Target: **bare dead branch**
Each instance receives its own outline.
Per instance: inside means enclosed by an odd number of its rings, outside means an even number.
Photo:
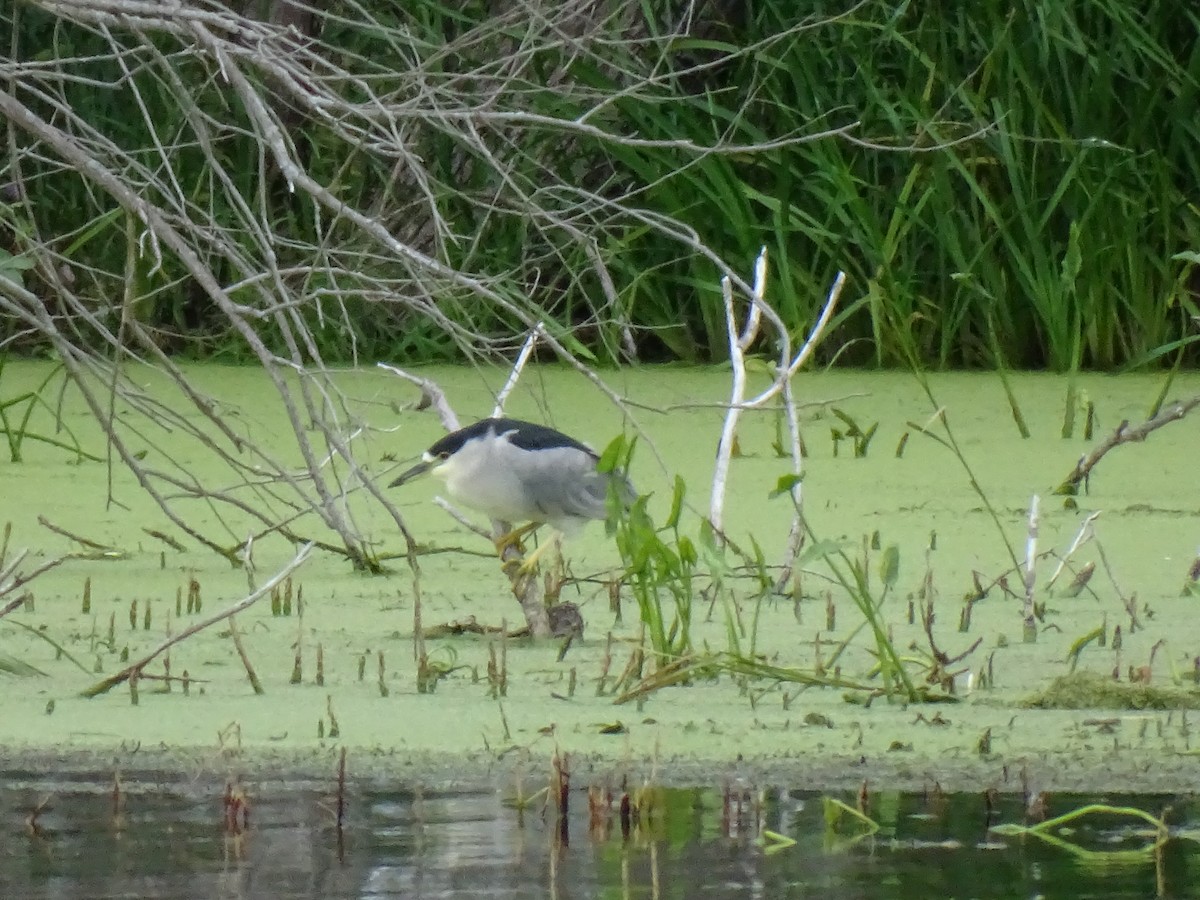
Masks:
[[[1162,409],[1158,414],[1131,428],[1127,420],[1121,422],[1113,432],[1087,454],[1080,459],[1073,470],[1055,490],[1055,494],[1073,496],[1077,494],[1081,484],[1085,484],[1093,469],[1108,452],[1123,444],[1143,441],[1153,432],[1184,417],[1193,409],[1200,405],[1200,395],[1189,399],[1175,402]]]

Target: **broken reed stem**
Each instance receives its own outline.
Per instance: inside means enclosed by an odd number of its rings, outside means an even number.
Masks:
[[[256,591],[224,610],[183,630],[176,636],[170,637],[144,657],[117,673],[107,677],[81,692],[81,696],[90,698],[106,692],[115,686],[125,681],[168,649],[207,627],[224,620],[248,608],[264,596],[269,595],[271,589],[305,562],[310,554],[314,545],[310,542],[302,547],[291,561]]]
[[[230,615],[229,620],[230,634],[237,653],[244,667],[253,690],[256,695],[263,695],[265,691],[247,654],[236,623],[236,616]]]
[[[501,623],[500,646],[499,687],[499,697],[507,697],[507,624],[506,619],[502,619]]]
[[[339,833],[343,830],[346,811],[346,766],[347,752],[344,745],[340,750],[337,777],[336,812],[336,827]]]
[[[171,654],[168,648],[164,653],[164,686],[166,692],[171,692],[172,688],[171,679]],[[168,640],[171,636],[172,628],[172,622],[170,609],[168,608],[165,635]]]
[[[556,816],[559,827],[558,836],[562,846],[569,846],[569,811],[570,781],[569,764],[566,754],[561,754],[556,750],[552,760],[551,793],[554,799]]]
[[[1024,580],[1025,595],[1023,613],[1023,639],[1026,644],[1036,642],[1037,633],[1034,602],[1036,579],[1036,564],[1039,523],[1039,509],[1040,499],[1038,495],[1034,494],[1031,501],[1029,513]]]
[[[530,635],[534,639],[553,637],[542,581],[531,573],[522,575],[519,563],[522,557],[522,551],[518,542],[509,542],[500,552],[502,570],[509,580],[511,590],[521,606]],[[519,380],[540,338],[546,335],[543,322],[538,321],[528,333],[504,386],[498,394],[492,413],[492,417],[501,417],[504,413],[504,404]],[[489,536],[494,543],[511,534],[516,524],[494,519],[490,521],[491,532]]]
[[[413,655],[414,661],[418,662],[426,657],[426,653],[424,637],[422,625],[421,604],[421,598],[419,593],[415,593],[413,603]]]
[[[381,697],[388,697],[390,692],[386,682],[386,673],[384,652],[381,649],[378,653],[378,687]]]
[[[327,693],[327,714],[330,724],[328,735],[330,739],[340,738],[340,726],[333,709],[332,695]]]
[[[303,605],[300,594],[298,594],[296,606],[297,612],[297,635],[295,645],[294,667],[290,677],[290,684],[301,684],[303,677]]]

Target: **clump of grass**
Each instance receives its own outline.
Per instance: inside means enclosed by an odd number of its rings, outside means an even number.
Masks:
[[[287,125],[300,165],[349,212],[369,212],[408,245],[497,288],[501,304],[447,280],[436,285],[437,316],[393,299],[440,279],[369,247],[351,216],[326,226],[315,201],[274,166],[260,179],[263,139],[208,55],[190,52],[169,31],[103,34],[25,3],[5,15],[21,100],[47,92],[125,156],[103,157],[117,171],[170,139],[173,153],[142,196],[175,210],[180,198],[204,198],[193,238],[222,285],[263,270],[264,237],[282,272],[305,267],[292,314],[312,324],[310,347],[327,361],[368,357],[439,361],[471,353],[454,332],[461,325],[489,339],[514,332],[514,310],[564,336],[582,333],[596,358],[618,359],[636,339],[642,352],[686,359],[720,358],[726,347],[721,295],[714,287],[720,264],[768,246],[779,262],[779,312],[798,331],[833,272],[845,269],[863,298],[838,316],[835,354],[852,363],[903,364],[898,335],[912,333],[925,364],[1044,366],[1062,371],[1154,360],[1163,347],[1188,351],[1189,267],[1200,238],[1190,199],[1200,174],[1196,65],[1175,5],[1055,0],[981,0],[923,14],[917,5],[875,0],[798,21],[793,4],[771,0],[730,16],[681,15],[682,5],[626,5],[618,16],[598,16],[570,43],[559,38],[570,10],[528,17],[487,4],[415,3],[381,16],[360,9],[308,10],[311,29],[296,45],[262,29],[261,54],[311,52],[330,75],[311,87],[321,104],[291,103]],[[76,166],[32,152],[20,164],[25,197],[0,196],[0,226],[23,239],[38,233],[60,238],[47,262],[65,259],[90,276],[82,300],[126,294],[129,325],[188,335],[175,346],[187,354],[245,360],[251,350],[186,280],[179,258],[129,252],[130,216]],[[409,96],[416,71],[447,82],[429,106],[417,95],[406,115],[406,145],[420,172],[395,170],[387,117],[361,117],[363,97]],[[0,251],[0,276],[23,286],[43,269],[18,246]],[[79,84],[58,84],[40,55],[48,46],[79,67]],[[262,321],[262,337],[280,353],[291,337],[284,318]],[[222,110],[220,141],[187,110]],[[264,105],[277,108],[276,79],[263,79]],[[471,120],[444,115],[446,106],[485,111]],[[239,304],[258,300],[248,282],[234,291]],[[352,120],[365,132],[356,138],[335,123]]]
[[[1118,682],[1108,677],[1092,673],[1077,672],[1056,677],[1051,684],[1022,701],[1021,705],[1028,708],[1055,709],[1112,709],[1141,710],[1200,709],[1200,690],[1138,683]]]
[[[696,583],[699,555],[693,542],[679,531],[686,489],[684,479],[676,477],[670,511],[664,525],[657,529],[647,509],[648,496],[639,497],[628,508],[616,478],[610,485],[608,531],[614,537],[624,565],[624,581],[632,592],[657,666],[662,667],[687,654],[692,647],[691,618],[696,596]],[[636,444],[619,435],[603,452],[599,465],[602,471],[628,471]]]

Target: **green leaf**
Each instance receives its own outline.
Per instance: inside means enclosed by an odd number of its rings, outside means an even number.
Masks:
[[[5,250],[0,249],[0,278],[6,279],[22,288],[26,287],[21,273],[33,267],[33,261],[25,256],[15,256]]]
[[[612,472],[622,469],[624,463],[627,459],[627,446],[631,450],[629,443],[624,434],[619,434],[611,440],[600,455],[597,465],[597,470],[601,472]]]
[[[1078,663],[1081,653],[1090,644],[1098,641],[1106,634],[1106,629],[1104,625],[1100,626],[1077,639],[1072,645],[1067,655],[1067,659],[1070,665],[1069,672],[1074,672]]]
[[[1082,269],[1082,255],[1080,247],[1079,227],[1077,222],[1072,222],[1069,231],[1067,250],[1062,263],[1060,288],[1064,297],[1073,294],[1080,273]]]
[[[853,545],[848,541],[821,540],[808,545],[801,554],[797,562],[802,565],[814,560],[837,555],[844,552]]]
[[[0,674],[6,674],[21,677],[39,676],[46,677],[46,673],[27,663],[14,657],[6,655],[0,655]]]
[[[14,255],[5,250],[0,249],[0,270],[21,271],[27,270],[33,267],[34,263],[32,259],[24,255]]]
[[[802,474],[791,473],[781,476],[778,480],[774,489],[769,493],[768,498],[773,499],[786,493],[790,493],[794,488],[802,482],[803,478]]]
[[[686,483],[681,476],[676,475],[674,482],[670,512],[663,527],[674,530],[678,525],[682,511],[683,503],[686,491]]]
[[[898,577],[899,563],[899,550],[897,545],[891,543],[884,551],[880,560],[879,569],[880,578],[883,584],[888,587],[893,587]]]
[[[830,406],[830,411],[847,425],[847,430],[846,434],[850,436],[861,434],[861,430],[858,424],[849,414],[838,408]]]

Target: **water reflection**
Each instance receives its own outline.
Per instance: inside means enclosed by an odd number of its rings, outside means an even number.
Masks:
[[[1062,846],[1028,837],[998,837],[987,829],[983,796],[928,797],[881,793],[872,796],[870,812],[882,828],[871,837],[830,832],[820,796],[771,787],[730,794],[714,789],[656,790],[635,798],[644,814],[622,816],[620,792],[570,792],[568,817],[560,822],[541,794],[520,810],[505,802],[509,791],[463,793],[357,788],[348,797],[347,827],[339,837],[328,785],[291,782],[248,786],[244,831],[228,824],[222,782],[129,779],[114,793],[112,780],[53,781],[20,773],[0,774],[0,806],[4,811],[0,864],[0,898],[323,898],[566,898],[608,896],[639,898],[907,898],[968,895],[980,898],[1049,895],[1081,897],[1188,896],[1200,868],[1195,801],[1147,796],[1125,801],[1157,814],[1170,804],[1176,829],[1158,859],[1146,851],[1154,837],[1126,822],[1086,821],[1068,833]],[[1019,796],[996,798],[996,818],[1021,823],[1025,808]],[[1083,805],[1082,797],[1050,797],[1050,816]]]

